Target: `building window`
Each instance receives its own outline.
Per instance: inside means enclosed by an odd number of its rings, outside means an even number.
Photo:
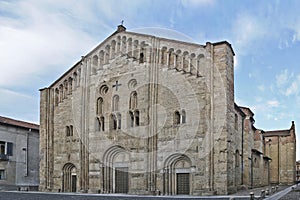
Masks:
[[[97,115],[102,115],[103,113],[103,100],[100,96],[97,101]]]
[[[70,125],[70,136],[73,136],[73,127],[74,126]]]
[[[130,120],[129,124],[131,128],[132,127],[134,126],[134,116],[132,111],[129,111],[129,122]]]
[[[120,96],[116,95],[113,97],[112,104],[112,111],[118,111],[119,107],[119,97]]]
[[[55,105],[58,105],[59,101],[59,90],[57,87],[55,90]]]
[[[186,123],[186,114],[185,110],[182,110],[181,121],[181,123],[184,123],[182,124]]]
[[[66,126],[66,136],[70,136],[70,130],[69,126]]]
[[[129,105],[129,109],[132,110],[137,108],[137,92],[135,91],[133,91],[130,95]]]
[[[5,170],[4,169],[0,169],[0,180],[5,180],[6,178],[5,174]]]
[[[100,116],[102,117],[97,117],[96,120],[96,131],[105,131],[105,127],[104,124],[105,126],[105,121],[104,116]]]
[[[235,130],[238,130],[238,116],[239,115],[235,114]]]
[[[105,121],[105,120],[103,116],[100,117],[100,122],[101,126],[100,129],[101,131],[105,131],[105,125],[104,127]]]
[[[13,156],[13,143],[7,142],[7,153],[5,153],[9,156]]]
[[[143,63],[144,61],[144,53],[140,53],[139,62],[139,63]]]
[[[117,130],[117,117],[113,114],[111,114],[110,121],[111,119],[110,125],[110,129],[113,130]]]
[[[10,142],[0,141],[0,155],[14,156],[13,155],[13,143]]]
[[[118,121],[117,128],[117,129],[121,129],[121,115],[119,112],[117,115],[117,121],[118,119],[117,123]]]
[[[173,119],[174,125],[176,125],[180,124],[180,113],[177,111],[175,111],[174,114],[174,118]]]
[[[71,124],[70,126],[66,126],[66,136],[73,136],[73,127]]]
[[[68,85],[69,90],[69,94],[72,94],[73,86],[73,81],[72,77],[69,77],[68,81],[69,87]]]
[[[2,141],[0,141],[0,154],[6,154],[5,147],[5,145],[6,143]]]
[[[139,126],[139,112],[137,109],[134,113],[135,121],[135,125],[138,126]]]
[[[174,112],[173,117],[173,123],[174,125],[185,124],[186,122],[186,111],[184,110],[180,111],[182,112],[176,111]]]

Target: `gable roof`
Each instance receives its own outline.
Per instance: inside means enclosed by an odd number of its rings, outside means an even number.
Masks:
[[[178,40],[170,39],[162,37],[158,37],[154,35],[139,33],[134,32],[130,32],[126,31],[126,27],[125,27],[122,25],[118,25],[117,30],[114,32],[100,43],[85,55],[80,57],[82,58],[74,64],[71,68],[64,73],[49,86],[50,88],[52,87],[79,65],[85,58],[90,56],[91,55],[104,44],[116,35],[122,32],[128,35],[137,36],[148,37],[155,38],[166,41],[180,43],[186,45],[191,45],[197,47],[205,47],[208,43],[214,45],[220,45],[224,44],[228,45],[233,55],[235,55],[234,51],[230,43],[226,41],[222,41],[213,43],[207,42],[206,45],[203,45],[195,43],[182,41]],[[45,88],[41,88],[40,91],[47,88],[46,86]]]
[[[39,125],[23,121],[13,119],[1,116],[0,117],[0,124],[13,126],[22,128],[31,129],[39,131]]]

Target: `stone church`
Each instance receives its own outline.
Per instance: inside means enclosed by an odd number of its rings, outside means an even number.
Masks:
[[[271,184],[272,152],[281,137],[288,138],[284,143],[294,148],[285,148],[293,163],[295,159],[295,130],[293,123],[291,129],[266,134],[279,140],[272,139],[273,144],[264,136],[265,132],[254,127],[253,113],[249,108],[237,106],[234,101],[234,52],[230,44],[225,41],[214,43],[208,42],[204,45],[195,44],[126,31],[124,25],[119,25],[116,31],[86,55],[51,85],[40,90],[40,191],[145,194],[170,195],[207,195],[232,193],[243,187],[253,187]],[[279,173],[290,177],[287,181],[293,182],[294,170],[292,166],[279,169],[277,164]],[[274,177],[276,184],[281,183],[281,179]]]

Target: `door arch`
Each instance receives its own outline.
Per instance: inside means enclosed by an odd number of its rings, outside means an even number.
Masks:
[[[164,166],[163,174],[164,180],[164,194],[171,195],[189,195],[191,190],[191,161],[189,157],[183,154],[173,154],[166,159]]]
[[[128,166],[129,160],[129,155],[122,146],[114,146],[107,149],[107,150],[104,154],[103,159],[104,163],[103,172],[103,189],[104,193],[128,193],[129,189],[129,170]]]
[[[63,175],[62,180],[62,192],[76,192],[77,190],[77,171],[75,165],[71,163],[66,163],[68,164],[65,164],[62,170]]]

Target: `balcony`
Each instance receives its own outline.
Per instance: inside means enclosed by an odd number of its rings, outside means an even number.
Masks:
[[[5,161],[9,160],[9,156],[6,154],[0,154],[0,161]]]

